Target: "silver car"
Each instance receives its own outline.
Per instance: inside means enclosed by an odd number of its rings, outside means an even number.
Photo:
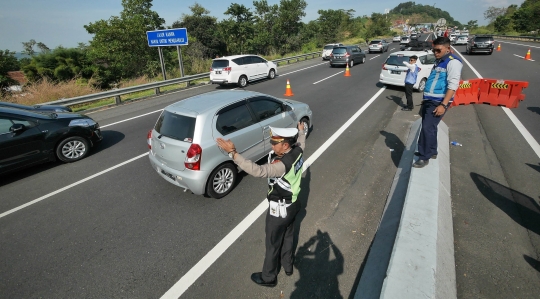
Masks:
[[[234,142],[237,150],[244,157],[253,161],[259,160],[271,151],[269,126],[295,128],[298,122],[303,122],[307,129],[313,124],[312,112],[307,104],[287,99],[280,99],[258,92],[238,90],[224,90],[198,95],[167,106],[159,117],[154,128],[148,132],[149,159],[152,166],[162,178],[171,183],[199,195],[206,194],[215,198],[220,198],[228,194],[235,187],[238,169],[226,152],[220,149],[215,142],[217,138],[229,139]]]

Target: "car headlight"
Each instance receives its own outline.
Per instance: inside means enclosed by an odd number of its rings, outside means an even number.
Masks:
[[[70,127],[74,126],[78,126],[87,127],[92,126],[98,124],[93,120],[88,118],[86,119],[75,119],[70,121],[69,125]]]

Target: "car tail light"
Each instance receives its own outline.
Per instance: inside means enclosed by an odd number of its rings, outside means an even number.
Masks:
[[[213,69],[211,66],[209,70],[211,71],[209,72],[213,71]]]
[[[202,148],[197,144],[191,144],[191,145],[187,152],[185,160],[185,167],[192,170],[200,170],[200,165],[202,152]]]
[[[346,56],[346,58],[350,56],[349,52],[348,54],[347,52],[344,56],[345,58]]]
[[[382,46],[382,43],[380,43],[378,44]]]
[[[387,67],[386,69],[385,64],[383,64],[382,67],[383,70],[387,70]]]
[[[332,54],[331,52],[330,57],[333,57],[333,53]]]
[[[226,67],[222,70],[225,71],[231,71],[232,69],[230,66],[228,67]]]
[[[152,134],[152,130],[149,130],[148,134],[147,135],[147,140],[148,148],[150,149],[152,148],[151,143]]]

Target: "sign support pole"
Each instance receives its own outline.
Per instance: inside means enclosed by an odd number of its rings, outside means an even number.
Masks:
[[[184,77],[183,63],[182,58],[181,47],[179,46],[177,46],[178,58],[179,62],[180,76],[183,77]]]
[[[166,75],[166,71],[164,62],[163,55],[161,47],[158,46],[158,49],[160,61],[162,72],[162,73],[164,80],[167,80]]]

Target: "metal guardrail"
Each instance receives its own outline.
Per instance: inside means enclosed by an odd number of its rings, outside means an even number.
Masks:
[[[116,105],[121,104],[121,96],[127,94],[153,89],[154,89],[156,95],[160,95],[160,87],[181,83],[188,83],[192,81],[209,77],[211,73],[207,73],[197,74],[184,77],[149,83],[136,86],[110,90],[93,94],[48,102],[43,104],[67,105],[67,106],[86,103],[109,98],[114,97]],[[274,63],[278,64],[281,62],[287,62],[287,64],[294,60],[298,61],[303,57],[305,61],[310,57],[321,56],[321,51],[273,60]]]
[[[536,42],[540,42],[540,37],[526,36],[517,36],[499,35],[493,35],[493,37],[498,38],[505,39],[518,40],[531,41]]]

